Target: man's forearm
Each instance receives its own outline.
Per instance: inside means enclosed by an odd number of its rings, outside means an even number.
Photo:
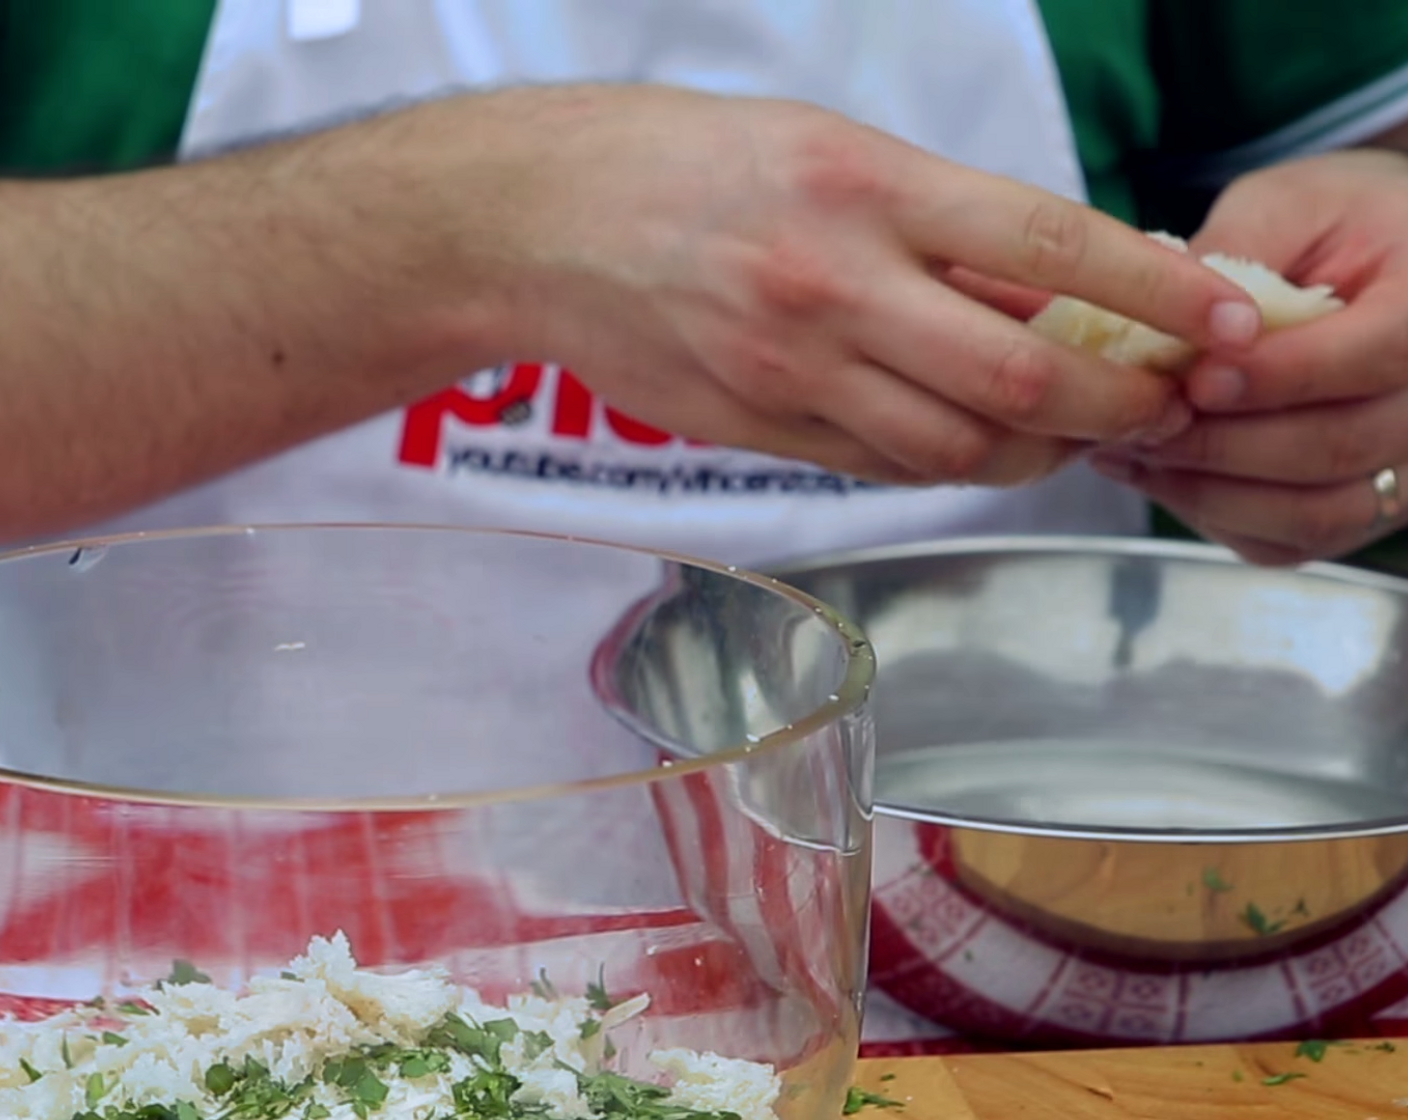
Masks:
[[[202,164],[100,179],[0,185],[0,539],[68,529],[122,510],[383,411],[509,354],[505,321],[516,298],[511,237],[517,193],[513,110],[491,95],[474,107],[438,105]],[[466,164],[453,170],[436,166],[439,151]]]

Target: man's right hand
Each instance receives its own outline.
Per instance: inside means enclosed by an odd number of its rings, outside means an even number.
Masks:
[[[1167,381],[1056,346],[970,294],[974,280],[1081,296],[1217,352],[1215,320],[1232,327],[1224,342],[1250,341],[1258,321],[1245,296],[1223,279],[1116,222],[1047,194],[937,160],[887,136],[807,106],[627,86],[532,88],[456,98],[191,165],[70,181],[0,182],[0,255],[7,267],[0,313],[0,440],[0,538],[14,540],[90,524],[433,393],[470,371],[520,359],[567,364],[615,407],[684,437],[773,453],[879,481],[1015,483],[1047,474],[1082,443],[1172,433],[1188,416]]]
[[[1233,353],[1254,341],[1261,321],[1246,293],[1204,267],[1110,218],[1045,192],[955,165],[830,113],[790,102],[730,99],[638,86],[537,89],[494,95],[507,149],[520,144],[520,179],[499,216],[503,258],[515,263],[507,347],[514,356],[566,363],[614,406],[682,436],[814,462],[839,471],[888,482],[1014,484],[1047,475],[1084,443],[1171,436],[1191,419],[1173,384],[1151,373],[1115,366],[1051,342],[938,278],[947,269],[1085,299],[1179,336],[1211,352]],[[471,100],[437,107],[444,146],[454,145],[454,112],[486,109]]]

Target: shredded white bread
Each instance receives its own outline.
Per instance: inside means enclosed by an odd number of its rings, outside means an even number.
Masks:
[[[1126,317],[1072,297],[1058,296],[1028,324],[1044,337],[1100,355],[1112,362],[1173,373],[1187,366],[1197,353],[1191,345]],[[1309,322],[1345,306],[1328,285],[1301,288],[1259,262],[1212,254],[1202,257],[1203,263],[1231,280],[1252,295],[1261,312],[1265,329],[1275,330]],[[1151,237],[1172,248],[1188,252],[1187,242],[1164,233],[1151,233]]]
[[[531,994],[510,997],[505,1007],[490,1006],[434,969],[383,975],[359,969],[341,933],[328,940],[317,937],[280,977],[255,978],[242,995],[220,989],[193,972],[120,1005],[88,1004],[34,1024],[0,1020],[0,1116],[8,1120],[108,1120],[209,1120],[218,1116],[302,1120],[362,1120],[375,1116],[421,1120],[489,1117],[582,1120],[609,1114],[615,1120],[772,1120],[782,1083],[771,1066],[686,1050],[660,1050],[647,1055],[664,1084],[652,1085],[614,1072],[610,1032],[649,1006],[644,994],[615,1004],[600,985],[579,998],[559,995],[544,978]]]

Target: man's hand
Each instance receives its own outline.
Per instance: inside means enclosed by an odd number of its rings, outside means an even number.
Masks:
[[[1014,483],[1047,475],[1084,442],[1171,435],[1190,415],[1167,379],[1114,366],[1041,339],[1022,325],[940,279],[947,271],[1080,296],[1232,356],[1255,336],[1260,321],[1244,292],[1197,264],[1113,220],[1040,191],[956,166],[832,114],[790,103],[718,98],[637,87],[562,91],[560,97],[527,105],[525,134],[539,138],[547,157],[523,195],[527,248],[516,254],[544,265],[532,279],[519,351],[567,363],[614,405],[679,435],[783,455],[882,481]]]
[[[1206,346],[1250,341],[1260,323],[1244,293],[1210,271],[1083,207],[930,157],[889,137],[813,108],[636,86],[530,88],[457,98],[196,164],[107,178],[0,184],[0,257],[5,263],[0,314],[0,535],[11,539],[65,529],[109,516],[426,395],[474,371],[507,361],[542,359],[567,363],[617,408],[684,436],[796,458],[881,480],[1015,482],[1047,474],[1081,442],[1173,433],[1189,416],[1170,384],[1062,349],[937,278],[955,272],[1087,297]]]
[[[1331,283],[1349,306],[1312,324],[1269,334],[1234,363],[1210,358],[1187,377],[1187,396],[1202,414],[1185,433],[1161,445],[1096,458],[1105,473],[1130,481],[1204,535],[1227,544],[1255,563],[1284,564],[1345,554],[1404,524],[1404,516],[1386,517],[1372,480],[1384,468],[1396,468],[1408,489],[1408,158],[1395,152],[1359,150],[1290,163],[1248,176],[1227,190],[1193,244],[1197,250],[1247,256],[1264,262],[1299,284]]]

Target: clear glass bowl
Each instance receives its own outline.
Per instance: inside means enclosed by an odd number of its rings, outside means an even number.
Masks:
[[[861,635],[823,605],[765,578],[649,552],[528,534],[412,527],[326,526],[194,531],[25,550],[0,561],[0,1009],[37,1018],[72,1000],[123,999],[188,961],[216,984],[240,990],[254,976],[275,975],[316,936],[344,931],[361,966],[390,970],[433,963],[493,1002],[543,981],[574,995],[603,980],[614,997],[648,993],[650,1008],[615,1031],[618,1067],[646,1077],[648,1052],[673,1046],[773,1064],[783,1076],[780,1116],[837,1116],[856,1054],[867,936],[873,734],[868,702],[874,659]],[[644,681],[661,701],[645,714],[620,701]]]

